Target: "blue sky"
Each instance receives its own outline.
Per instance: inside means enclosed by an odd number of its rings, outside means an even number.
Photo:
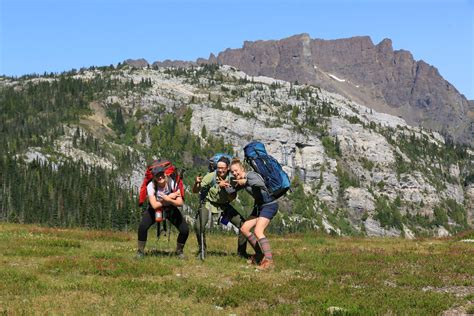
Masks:
[[[370,36],[375,44],[386,38],[392,39],[394,48],[410,50],[417,61],[421,59],[437,67],[443,77],[456,86],[458,90],[470,99],[474,99],[474,0],[424,0],[306,1],[210,0],[206,1],[80,0],[0,0],[0,74],[17,75],[32,73],[55,72],[94,65],[116,64],[128,58],[145,58],[150,62],[166,59],[194,60],[198,57],[208,57],[210,52],[216,53],[227,48],[240,48],[244,40],[278,39],[300,33],[309,33],[312,38],[333,39],[364,35]]]

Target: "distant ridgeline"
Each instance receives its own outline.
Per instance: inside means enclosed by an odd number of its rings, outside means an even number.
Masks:
[[[125,65],[69,71],[58,75],[28,76],[18,78],[0,77],[0,221],[35,223],[67,227],[76,226],[125,230],[136,229],[141,211],[137,206],[136,194],[147,161],[160,157],[170,159],[181,169],[185,168],[185,184],[188,190],[183,211],[191,223],[198,204],[197,196],[190,193],[194,177],[207,171],[207,158],[216,152],[228,152],[242,157],[245,144],[254,139],[264,142],[270,153],[277,158],[292,178],[293,191],[280,200],[280,211],[271,228],[277,232],[319,230],[335,234],[405,236],[450,234],[467,229],[472,225],[474,185],[472,148],[447,143],[439,134],[408,126],[402,119],[379,113],[316,87],[281,81],[263,77],[251,77],[229,66],[206,65],[186,68],[133,68]],[[234,203],[239,211],[248,214],[252,207],[252,199],[242,191]]]

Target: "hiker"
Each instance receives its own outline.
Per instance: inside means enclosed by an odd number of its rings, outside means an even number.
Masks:
[[[142,214],[142,219],[138,229],[138,246],[137,257],[140,258],[144,256],[144,250],[146,243],[148,230],[155,222],[156,210],[161,210],[164,218],[168,219],[179,231],[177,239],[176,255],[183,260],[184,256],[183,250],[189,234],[189,228],[183,216],[177,207],[183,206],[183,199],[180,191],[177,187],[174,181],[171,177],[165,175],[165,167],[158,166],[153,168],[151,172],[153,176],[152,181],[149,182],[146,188],[149,201],[149,206]]]
[[[196,225],[195,229],[199,247],[199,253],[200,259],[204,259],[204,254],[206,250],[206,245],[205,228],[209,220],[209,216],[211,213],[211,221],[216,221],[220,217],[222,222],[230,221],[235,226],[240,229],[244,219],[235,209],[230,203],[235,199],[236,195],[230,184],[230,172],[229,174],[230,159],[224,156],[217,161],[216,171],[208,173],[203,177],[200,176],[196,177],[194,185],[192,189],[193,193],[200,193],[201,205],[196,217]],[[246,238],[239,231],[238,240],[237,255],[242,257],[247,258],[246,246],[247,242]],[[234,193],[229,194],[226,189],[231,189]]]
[[[278,210],[278,202],[273,196],[269,194],[262,177],[254,171],[246,171],[240,159],[234,158],[231,163],[231,172],[234,178],[234,187],[236,190],[245,189],[255,200],[254,206],[251,214],[243,224],[240,229],[243,234],[247,239],[255,251],[255,255],[250,256],[249,263],[258,264],[258,269],[263,270],[275,267],[274,264],[271,248],[268,240],[265,235],[265,231],[271,220],[276,214]],[[254,229],[252,234],[251,229]]]

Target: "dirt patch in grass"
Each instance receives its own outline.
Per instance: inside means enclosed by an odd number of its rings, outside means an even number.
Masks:
[[[425,292],[427,291],[431,291],[439,293],[446,293],[455,295],[457,297],[465,297],[474,294],[474,286],[452,286],[438,287],[428,286],[421,289]]]
[[[474,300],[473,300],[461,305],[456,305],[442,313],[443,316],[451,316],[470,315],[474,315]]]

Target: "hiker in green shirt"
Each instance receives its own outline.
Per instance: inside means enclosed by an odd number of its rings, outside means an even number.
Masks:
[[[196,177],[193,189],[193,193],[200,193],[201,206],[197,214],[195,229],[199,247],[199,253],[202,259],[206,249],[205,228],[209,220],[210,213],[213,222],[221,216],[221,222],[226,223],[230,221],[233,225],[240,229],[245,220],[235,209],[230,203],[236,198],[236,193],[228,193],[227,189],[233,191],[230,184],[231,181],[229,171],[230,160],[226,157],[221,157],[218,161],[216,171],[207,174],[203,177]],[[237,253],[239,256],[247,258],[246,248],[247,240],[239,231]]]

